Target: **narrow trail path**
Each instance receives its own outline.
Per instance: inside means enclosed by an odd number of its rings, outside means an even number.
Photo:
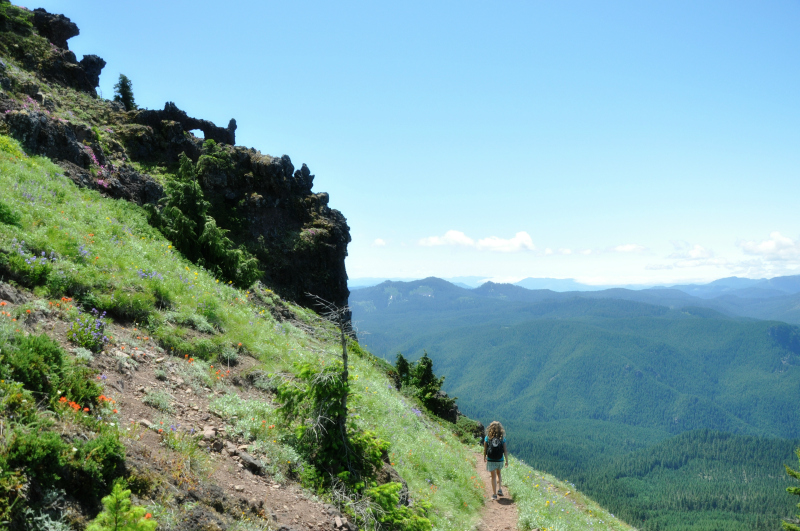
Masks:
[[[518,513],[517,508],[513,501],[506,485],[503,485],[503,496],[498,496],[497,500],[491,500],[492,492],[491,475],[486,469],[482,454],[478,453],[477,458],[476,471],[485,486],[485,497],[486,503],[483,510],[481,521],[477,528],[477,531],[517,531]]]

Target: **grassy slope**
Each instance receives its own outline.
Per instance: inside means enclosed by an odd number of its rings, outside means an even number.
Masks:
[[[302,360],[326,361],[337,356],[336,344],[327,338],[329,330],[313,314],[294,307],[294,311],[310,324],[306,331],[287,324],[278,325],[267,310],[252,301],[250,292],[230,288],[173,252],[168,241],[147,225],[143,210],[133,204],[102,198],[97,192],[80,189],[60,175],[60,169],[44,159],[27,157],[11,139],[0,135],[0,196],[5,204],[21,216],[19,227],[0,223],[0,249],[7,253],[17,253],[15,239],[35,254],[55,252],[56,261],[49,263],[50,271],[34,290],[40,299],[31,306],[47,308],[47,300],[70,294],[89,302],[113,295],[118,298],[130,296],[150,313],[142,325],[168,349],[205,358],[229,346],[258,359],[264,372],[291,373],[295,363]],[[471,451],[457,440],[445,423],[413,412],[411,401],[393,390],[390,382],[371,356],[352,356],[352,410],[360,427],[373,430],[391,442],[390,454],[398,471],[408,482],[412,498],[429,500],[434,529],[464,530],[476,523],[483,501],[481,489],[474,482],[474,457]],[[543,525],[531,516],[545,509],[541,497],[519,488],[519,500],[524,528]],[[218,332],[204,336],[192,333],[178,322],[215,323]],[[269,438],[285,446],[291,437],[288,428],[279,426]],[[241,412],[251,412],[256,404],[219,403],[219,410],[239,407]],[[154,293],[170,300],[171,310],[156,308]],[[257,419],[277,418],[267,405]],[[266,437],[253,431],[256,443],[267,444]],[[596,529],[607,526],[587,513],[583,516],[597,522]],[[233,421],[239,431],[248,428],[239,421]],[[142,276],[157,271],[156,279]],[[616,522],[608,529],[626,527]],[[565,524],[560,528],[582,528]],[[287,446],[285,456],[293,453]]]

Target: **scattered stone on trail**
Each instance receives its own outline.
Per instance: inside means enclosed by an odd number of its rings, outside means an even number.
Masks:
[[[252,456],[244,451],[240,451],[238,456],[241,460],[243,465],[251,472],[257,475],[261,475],[264,473],[264,469],[263,465]]]
[[[242,492],[246,489],[243,488],[245,487],[241,485],[235,485],[234,488],[234,490],[238,492]]]
[[[249,447],[248,445],[240,445],[239,447],[238,445],[238,450],[247,451]]]
[[[204,426],[203,431],[203,439],[206,440],[210,440],[215,438],[216,436],[216,431],[214,427],[212,426]]]
[[[161,357],[160,357],[155,360],[156,363],[161,363],[163,362],[165,358]]]
[[[149,429],[152,428],[153,424],[148,420],[144,419],[140,419],[142,420],[139,420],[139,424]]]
[[[227,452],[232,456],[237,455],[238,451],[238,450],[235,445],[228,441],[225,441],[224,445]]]

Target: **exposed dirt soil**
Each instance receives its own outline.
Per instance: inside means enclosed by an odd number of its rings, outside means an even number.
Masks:
[[[491,474],[486,469],[486,464],[481,453],[476,454],[477,460],[476,469],[485,487],[485,497],[486,501],[482,515],[481,522],[477,527],[477,531],[512,531],[517,529],[518,513],[516,506],[512,500],[511,495],[506,485],[502,485],[503,495],[497,497],[497,500],[492,500],[492,491]]]
[[[233,519],[248,518],[279,531],[355,529],[339,511],[306,495],[297,483],[289,482],[280,483],[268,475],[252,472],[246,467],[247,441],[237,440],[225,433],[225,421],[209,411],[209,401],[223,393],[181,378],[181,365],[190,361],[167,355],[146,333],[134,327],[110,322],[105,334],[114,339],[102,352],[95,354],[90,366],[97,370],[106,396],[114,400],[122,430],[134,436],[124,439],[128,470],[140,471],[157,480],[159,493],[152,495],[161,499],[168,493],[176,506],[198,502],[194,508],[182,512],[179,529],[212,531],[229,528]],[[142,402],[146,390],[161,390],[173,397],[171,418],[184,430],[191,430],[204,435],[202,443],[211,460],[212,470],[208,477],[197,477],[180,469],[180,455],[163,445],[159,429],[168,430],[171,426],[161,425],[162,412]],[[62,311],[54,307],[48,311],[34,311],[17,321],[17,327],[31,333],[44,333],[56,340],[69,352],[76,347],[66,339],[70,323],[62,319]],[[258,363],[252,358],[240,357],[238,365],[223,368],[224,378],[229,384],[224,392],[235,392],[245,398],[271,399],[267,394],[248,385],[243,373]],[[16,290],[15,301],[6,300],[5,310],[12,312],[19,305],[34,298],[28,291]],[[136,498],[135,503],[146,504],[149,500]],[[162,379],[155,378],[157,369]]]

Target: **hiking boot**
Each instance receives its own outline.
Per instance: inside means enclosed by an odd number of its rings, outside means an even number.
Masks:
[[[492,495],[492,500],[497,500],[497,495],[492,494],[494,495]]]
[[[498,488],[498,492],[497,492],[499,496],[503,496],[503,492],[501,487],[499,490]]]

